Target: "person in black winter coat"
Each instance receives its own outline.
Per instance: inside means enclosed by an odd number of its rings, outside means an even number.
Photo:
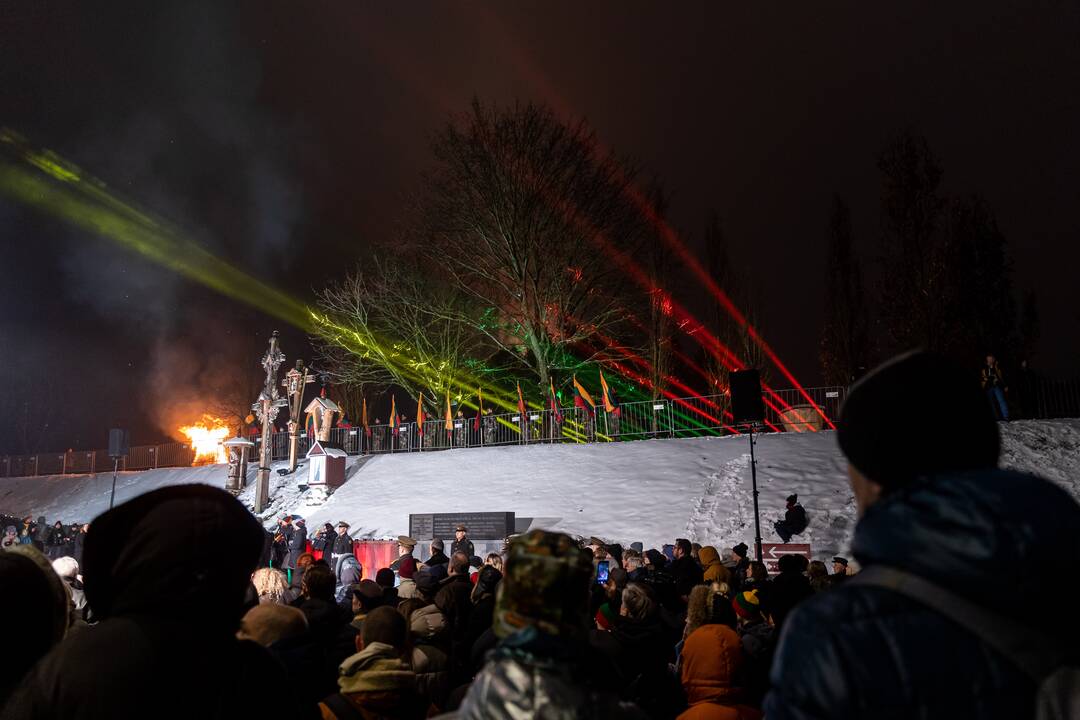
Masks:
[[[612,659],[618,668],[624,682],[623,699],[634,702],[652,717],[674,717],[680,693],[679,684],[668,671],[668,663],[674,660],[675,643],[660,617],[661,609],[650,589],[641,583],[629,583],[623,593],[618,622],[610,632],[618,652]]]
[[[468,679],[465,673],[471,648],[468,638],[469,621],[473,606],[471,600],[472,586],[469,575],[469,559],[461,553],[455,553],[451,558],[449,568],[450,573],[435,596],[434,603],[443,614],[450,632],[450,653],[452,674],[456,682],[462,682]]]
[[[764,711],[769,720],[801,720],[805,718],[966,718],[978,720],[1033,717],[1035,682],[1015,664],[1012,656],[995,650],[971,630],[922,601],[859,576],[887,566],[912,574],[988,611],[1074,650],[1080,643],[1074,593],[1062,591],[1060,569],[1080,563],[1080,507],[1065,490],[1040,478],[996,469],[1000,448],[997,424],[977,384],[949,362],[922,352],[896,358],[853,387],[843,408],[837,438],[849,464],[848,474],[860,516],[850,548],[862,572],[801,604],[787,619],[778,646]],[[926,433],[913,440],[909,429],[919,424],[923,410],[911,397],[931,398],[951,416],[949,433]],[[1018,598],[1040,598],[1037,613]]]
[[[337,533],[333,540],[331,547],[331,558],[327,561],[336,564],[340,557],[354,554],[354,542],[348,531],[350,527],[348,523],[343,521],[338,523],[337,528]]]
[[[680,538],[676,540],[673,552],[675,558],[668,566],[668,573],[675,578],[676,593],[684,605],[693,587],[703,582],[703,570],[696,560],[692,556],[692,546],[688,539]]]
[[[46,524],[46,517],[43,515],[38,517],[34,532],[33,543],[36,548],[43,553],[47,553],[48,539],[51,531],[50,527]]]
[[[808,577],[804,574],[808,566],[808,562],[804,555],[782,555],[778,563],[780,573],[768,582],[761,591],[772,613],[776,627],[781,628],[786,618],[797,605],[815,594]]]
[[[784,543],[788,543],[794,535],[798,535],[805,531],[808,522],[805,510],[798,502],[798,497],[795,493],[786,498],[786,511],[784,520],[775,522],[774,527]]]
[[[430,557],[423,563],[428,566],[441,565],[449,565],[449,558],[444,552],[444,542],[440,539],[434,539],[430,545]]]
[[[223,490],[196,484],[163,488],[140,496],[98,516],[87,536],[84,557],[85,594],[98,623],[69,637],[39,662],[1,713],[4,718],[63,718],[78,720],[106,717],[217,718],[296,716],[300,711],[289,693],[259,692],[260,688],[286,688],[284,672],[268,653],[255,643],[236,639],[248,587],[262,548],[263,530],[243,505]]]
[[[55,560],[65,555],[69,539],[68,534],[61,521],[58,520],[48,532],[46,543],[46,554],[50,560]]]
[[[301,518],[294,521],[292,532],[287,541],[288,553],[284,566],[285,568],[296,569],[296,562],[300,555],[306,552],[307,538],[307,530],[305,521]]]
[[[468,539],[466,526],[462,524],[458,524],[455,529],[455,539],[451,546],[451,555],[460,552],[464,554],[467,558],[473,558],[475,554],[473,543]]]

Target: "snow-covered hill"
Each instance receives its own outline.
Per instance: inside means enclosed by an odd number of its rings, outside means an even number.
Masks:
[[[285,513],[296,512],[316,522],[347,520],[355,537],[386,537],[408,532],[408,513],[467,511],[514,511],[520,520],[530,518],[532,527],[556,528],[574,534],[656,546],[680,536],[722,547],[741,541],[751,542],[754,535],[748,440],[744,437],[645,441],[613,444],[507,447],[349,458],[349,481],[322,506],[309,506],[309,496],[295,487],[307,478],[304,469],[291,479],[273,474],[272,506],[263,516],[268,523]],[[785,496],[796,492],[810,517],[810,528],[797,540],[811,543],[816,558],[846,551],[855,522],[855,508],[833,433],[761,435],[756,449],[764,541],[778,541],[771,524],[783,514]],[[1003,465],[1053,479],[1080,500],[1080,420],[1024,421],[1003,425]],[[67,522],[90,518],[107,507],[111,474],[0,479],[0,512],[41,515]],[[196,482],[223,486],[224,467],[208,466],[121,474],[117,487],[118,502],[161,486]],[[251,486],[240,498],[251,505]]]

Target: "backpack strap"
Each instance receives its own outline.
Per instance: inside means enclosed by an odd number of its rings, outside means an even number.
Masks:
[[[893,591],[932,609],[969,631],[987,645],[996,650],[1036,682],[1041,681],[1066,662],[1069,650],[1047,633],[1028,627],[974,603],[924,578],[894,567],[872,565],[853,576],[844,585],[860,585],[877,587]]]
[[[334,716],[340,720],[358,720],[364,717],[344,696],[339,693],[335,693],[323,699],[321,703],[331,710]]]

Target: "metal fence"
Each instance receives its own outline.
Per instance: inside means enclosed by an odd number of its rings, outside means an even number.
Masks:
[[[530,444],[628,441],[659,437],[691,437],[739,433],[732,420],[729,395],[666,398],[622,403],[617,413],[608,413],[598,406],[595,413],[576,407],[530,411],[523,416],[517,412],[487,413],[477,421],[475,417],[456,417],[447,429],[445,419],[426,419],[421,429],[414,421],[395,429],[385,424],[369,426],[367,430],[357,427],[332,428],[330,442],[350,455],[434,451],[450,449]],[[764,430],[768,432],[814,432],[833,427],[847,391],[842,386],[799,389],[767,390],[763,395],[765,413]],[[105,450],[0,457],[0,477],[87,473],[112,471],[112,461]],[[1022,398],[1010,397],[1015,417],[1041,418],[1080,417],[1080,381],[1068,382],[1043,381],[1027,389]],[[181,442],[131,448],[119,464],[121,471],[192,465],[196,455],[190,446]],[[289,434],[281,431],[271,435],[271,457],[275,461],[289,458]],[[301,458],[308,451],[312,438],[300,436],[298,453]],[[249,450],[249,460],[257,460],[262,437],[252,437],[256,445]]]

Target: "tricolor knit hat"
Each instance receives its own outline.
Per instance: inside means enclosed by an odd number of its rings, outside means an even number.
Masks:
[[[760,617],[761,611],[760,601],[758,595],[757,589],[739,593],[732,602],[733,609],[738,617],[748,620],[752,620]]]
[[[886,490],[898,488],[920,477],[996,467],[1000,451],[999,432],[989,404],[973,376],[942,357],[922,351],[915,351],[897,357],[878,367],[853,386],[842,409],[837,437],[841,449],[851,465],[870,480],[883,486]],[[931,432],[919,432],[917,442],[912,442],[912,433],[924,426],[928,418],[943,417],[945,425]]]
[[[605,602],[599,608],[594,618],[599,629],[606,630],[610,630],[616,621],[616,616],[609,604]]]

